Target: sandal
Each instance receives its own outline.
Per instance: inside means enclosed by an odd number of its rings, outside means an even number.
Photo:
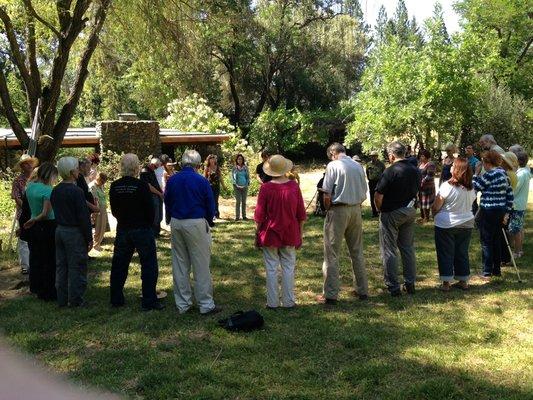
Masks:
[[[439,290],[446,292],[450,291],[450,286],[449,282],[442,282],[441,286],[440,284],[439,286]]]

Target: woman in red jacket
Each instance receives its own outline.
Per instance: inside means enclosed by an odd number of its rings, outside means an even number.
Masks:
[[[306,216],[304,204],[300,188],[296,182],[288,179],[285,174],[291,170],[294,163],[280,155],[275,155],[263,164],[264,173],[274,178],[269,182],[265,183],[260,188],[254,217],[257,231],[257,245],[262,248],[266,271],[267,295],[267,308],[274,309],[280,306],[280,301],[278,291],[278,267],[281,267],[281,306],[285,308],[291,308],[295,306],[294,285],[294,272],[296,261],[296,249],[302,245],[302,238],[303,226]]]

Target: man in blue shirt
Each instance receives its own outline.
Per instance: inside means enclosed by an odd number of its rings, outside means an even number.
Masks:
[[[472,170],[472,172],[475,172],[475,168],[476,166],[480,161],[474,154],[474,150],[472,145],[468,145],[465,149],[465,154],[468,161],[468,163]]]
[[[192,291],[190,281],[190,273],[191,267],[195,282],[194,294],[201,314],[206,315],[218,313],[222,310],[215,305],[213,298],[213,285],[210,271],[211,243],[210,227],[214,225],[215,208],[214,197],[208,180],[196,171],[201,164],[200,154],[194,150],[186,150],[182,157],[182,170],[168,180],[165,190],[164,200],[167,214],[171,217],[170,221],[172,238],[171,243],[175,302],[180,314],[186,313],[192,306]]]

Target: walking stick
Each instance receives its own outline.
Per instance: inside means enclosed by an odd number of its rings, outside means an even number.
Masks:
[[[309,208],[318,192],[318,189],[317,189],[314,194],[312,198],[305,209],[305,212],[307,212],[308,208]]]
[[[519,271],[515,262],[515,259],[508,240],[507,236],[505,232],[505,229],[502,228],[502,232],[505,239],[506,244],[511,257],[512,263],[514,267],[518,278],[518,282],[522,282],[519,272]]]

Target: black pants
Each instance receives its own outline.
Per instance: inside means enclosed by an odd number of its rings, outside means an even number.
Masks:
[[[111,304],[116,305],[121,305],[125,302],[123,290],[128,274],[129,265],[136,249],[138,251],[141,267],[142,293],[142,300],[143,306],[149,307],[157,302],[156,287],[158,275],[158,265],[155,240],[152,230],[148,228],[140,229],[117,230],[115,239],[110,278]]]
[[[377,185],[379,182],[379,180],[369,180],[368,184],[369,184],[370,201],[371,203],[372,213],[374,217],[375,217],[379,215],[378,211],[374,203],[374,197]]]
[[[216,186],[211,186],[213,193],[215,205],[215,216],[216,218],[220,218],[219,207],[220,185]]]
[[[28,245],[30,253],[29,259],[30,267],[29,279],[30,285],[30,291],[38,296],[38,298],[48,301],[56,300],[57,296],[55,287],[56,269],[55,236],[56,224],[55,220],[43,220],[35,223],[29,231]]]
[[[505,210],[489,210],[480,208],[476,218],[480,233],[482,253],[483,271],[483,276],[501,275],[501,253],[502,241],[504,241],[502,230],[503,224],[503,218],[505,214]]]

